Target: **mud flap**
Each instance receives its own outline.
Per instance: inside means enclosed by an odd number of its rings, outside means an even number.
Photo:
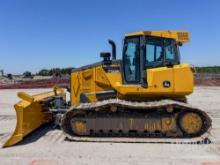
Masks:
[[[23,140],[23,138],[44,124],[47,123],[51,122],[53,120],[52,115],[52,114],[48,109],[48,105],[42,103],[43,100],[51,98],[56,95],[60,95],[64,97],[65,93],[63,88],[54,88],[54,90],[50,92],[42,93],[37,95],[31,96],[23,92],[18,92],[18,97],[22,99],[21,101],[14,105],[17,117],[17,122],[16,127],[13,134],[12,135],[6,142],[3,146],[3,147],[7,147],[12,146]]]

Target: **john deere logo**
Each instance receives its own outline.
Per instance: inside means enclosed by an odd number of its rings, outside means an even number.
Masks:
[[[170,88],[171,84],[170,81],[164,81],[163,83],[163,87],[166,88]]]

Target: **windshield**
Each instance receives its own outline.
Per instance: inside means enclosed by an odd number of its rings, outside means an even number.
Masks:
[[[172,65],[179,63],[178,53],[176,44],[175,40],[156,37],[147,37],[146,42],[146,48],[145,46],[146,52],[146,66],[149,67],[154,67],[171,64]]]

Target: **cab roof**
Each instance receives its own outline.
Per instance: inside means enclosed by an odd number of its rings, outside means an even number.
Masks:
[[[176,31],[170,30],[167,30],[163,31],[143,31],[131,33],[125,34],[125,37],[140,36],[152,36],[165,38],[169,38],[174,39],[178,42],[185,43],[190,41],[189,34],[189,32],[185,31]]]

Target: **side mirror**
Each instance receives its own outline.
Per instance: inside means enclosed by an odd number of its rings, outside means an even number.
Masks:
[[[103,63],[106,64],[110,64],[111,63],[110,56],[111,58],[111,53],[107,52],[101,52],[100,55],[101,58],[103,58]]]

